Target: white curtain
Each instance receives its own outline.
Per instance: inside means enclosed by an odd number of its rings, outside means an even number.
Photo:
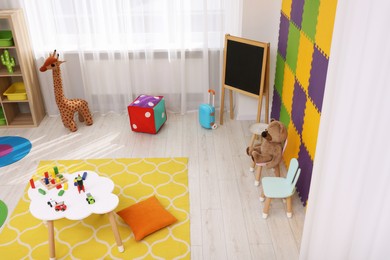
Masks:
[[[382,0],[346,0],[338,2],[329,67],[312,180],[302,241],[300,259],[364,260],[371,259],[375,260],[390,259],[390,140],[389,136],[390,128],[389,104],[390,90],[389,78],[390,68],[390,34],[388,33],[390,2]]]
[[[125,111],[129,103],[139,94],[164,95],[168,110],[180,113],[196,109],[200,103],[206,101],[208,88],[219,89],[221,85],[221,70],[222,52],[225,34],[241,35],[241,0],[66,0],[24,0],[14,1],[8,0],[0,3],[0,8],[23,8],[27,19],[38,68],[55,48],[65,62],[62,66],[62,74],[65,95],[69,98],[80,97],[88,100],[93,111],[104,113],[112,111],[119,112]],[[58,110],[54,101],[54,94],[50,72],[38,73],[48,114],[57,114]]]

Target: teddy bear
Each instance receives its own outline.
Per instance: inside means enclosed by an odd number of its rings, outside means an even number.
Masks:
[[[271,119],[271,122],[268,126],[266,130],[261,133],[262,139],[260,143],[256,144],[252,147],[247,147],[246,152],[252,159],[256,164],[266,163],[265,166],[269,169],[274,168],[276,177],[280,177],[280,172],[279,165],[280,161],[281,163],[284,144],[287,138],[287,130],[283,123],[279,121]],[[258,167],[256,174],[256,180],[255,185],[258,186],[261,172],[261,167]]]

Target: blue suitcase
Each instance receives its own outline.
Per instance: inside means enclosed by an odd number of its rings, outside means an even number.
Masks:
[[[214,105],[215,95],[215,91],[213,90],[209,90],[208,93],[209,104],[201,104],[199,107],[199,122],[201,126],[207,129],[215,129],[217,128],[217,124],[215,122],[215,109]],[[210,104],[210,98],[211,94],[213,96],[212,99],[212,104]]]

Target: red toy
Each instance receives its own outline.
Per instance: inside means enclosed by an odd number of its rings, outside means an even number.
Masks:
[[[165,101],[163,96],[157,96],[141,95],[128,106],[128,112],[130,119],[130,123],[132,131],[156,134],[167,120],[165,109]]]
[[[61,211],[59,210],[64,211],[68,208],[67,207],[64,203],[63,200],[62,202],[56,203],[55,210],[57,211]]]

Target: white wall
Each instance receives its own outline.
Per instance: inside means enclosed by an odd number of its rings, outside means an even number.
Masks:
[[[282,0],[245,0],[243,3],[242,28],[242,37],[262,42],[270,42],[270,73],[269,78],[270,86],[270,106],[271,108],[275,71],[278,39],[280,18],[281,6]],[[235,111],[236,119],[241,120],[255,120],[256,118],[258,104],[257,99],[239,94],[235,94]],[[263,100],[263,107],[262,111],[264,114],[264,108],[265,100]],[[264,117],[262,114],[261,118],[263,121]]]

